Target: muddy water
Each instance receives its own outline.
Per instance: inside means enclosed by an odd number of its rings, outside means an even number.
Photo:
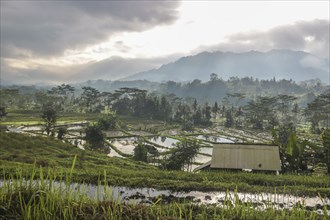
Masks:
[[[214,204],[222,207],[229,202],[234,205],[238,202],[249,204],[262,210],[268,208],[283,209],[287,208],[290,209],[299,204],[304,206],[310,210],[314,210],[322,215],[323,206],[326,206],[328,215],[330,215],[330,198],[308,197],[298,197],[286,194],[280,194],[262,193],[258,194],[246,193],[224,192],[203,192],[199,191],[183,192],[174,192],[167,190],[158,190],[151,188],[140,188],[116,187],[102,185],[98,186],[87,184],[82,184],[74,183],[69,185],[69,187],[63,182],[54,182],[50,185],[46,182],[46,187],[51,187],[51,190],[61,190],[60,194],[69,191],[74,193],[72,194],[78,198],[82,196],[82,195],[92,199],[102,200],[116,200],[120,202],[127,202],[147,204],[151,204],[161,198],[161,202],[165,203],[174,202],[191,202],[198,205],[201,204]],[[29,186],[29,181],[23,181],[17,185]],[[0,180],[0,188],[11,183],[7,181],[5,185],[3,180]],[[33,181],[33,186],[40,186],[40,181]]]

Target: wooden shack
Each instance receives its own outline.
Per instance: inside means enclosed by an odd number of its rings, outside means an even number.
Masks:
[[[214,144],[211,161],[196,168],[194,171],[196,171],[209,168],[214,169],[224,169],[243,170],[243,169],[259,171],[281,171],[281,166],[278,146],[271,145],[251,144],[239,144],[223,143],[221,144]]]

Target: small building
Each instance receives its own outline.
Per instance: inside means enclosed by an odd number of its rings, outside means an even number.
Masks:
[[[220,143],[222,144],[214,144],[211,161],[208,162],[194,169],[195,172],[204,169],[221,169],[242,170],[244,169],[256,171],[280,171],[281,167],[279,151],[279,147],[274,145],[254,144]]]

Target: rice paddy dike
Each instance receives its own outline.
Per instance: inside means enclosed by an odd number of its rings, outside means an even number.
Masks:
[[[330,177],[326,175],[298,175],[294,174],[274,175],[259,173],[231,172],[227,171],[205,171],[197,173],[178,171],[170,171],[159,169],[156,162],[150,164],[131,160],[135,139],[141,138],[158,149],[161,155],[165,157],[174,144],[182,137],[198,139],[202,147],[194,165],[198,166],[211,158],[212,144],[220,141],[239,142],[269,143],[270,137],[265,134],[242,133],[238,131],[215,128],[194,130],[194,132],[183,132],[175,125],[168,125],[155,121],[142,124],[138,120],[128,119],[128,129],[106,132],[108,146],[111,148],[110,152],[83,150],[83,125],[88,120],[76,119],[70,116],[58,125],[70,125],[64,141],[45,136],[33,118],[13,123],[5,122],[11,132],[0,131],[0,219],[329,219]],[[86,190],[85,185],[96,187],[92,196]],[[143,192],[147,190],[157,192],[152,196]],[[272,196],[280,199],[276,202],[268,198]],[[52,187],[59,184],[64,183],[62,187]],[[308,203],[309,199],[314,200],[313,204]],[[93,114],[88,118],[93,121]]]

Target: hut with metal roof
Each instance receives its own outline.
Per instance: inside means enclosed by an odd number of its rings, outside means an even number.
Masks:
[[[278,146],[271,145],[257,144],[253,144],[233,143],[223,143],[219,144],[214,144],[211,161],[208,162],[194,169],[194,171],[198,171],[204,169],[211,169],[242,170],[246,169],[256,171],[280,171],[281,169],[279,150]]]

